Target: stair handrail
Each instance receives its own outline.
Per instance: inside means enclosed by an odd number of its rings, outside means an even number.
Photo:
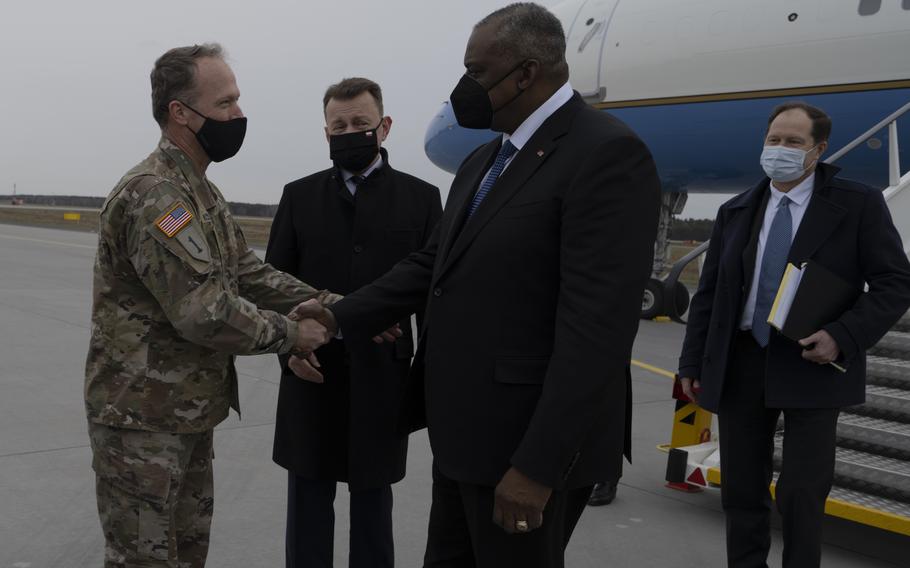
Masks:
[[[910,101],[900,108],[824,160],[824,163],[833,163],[854,149],[868,140],[885,127],[889,127],[889,186],[899,185],[902,175],[900,167],[897,123],[897,119],[910,111]]]
[[[663,282],[663,295],[664,307],[663,312],[675,322],[683,324],[688,322],[683,316],[688,307],[687,302],[682,314],[676,299],[676,290],[677,284],[682,273],[686,266],[702,254],[706,252],[710,244],[710,239],[700,244],[687,254],[675,262],[668,275]]]

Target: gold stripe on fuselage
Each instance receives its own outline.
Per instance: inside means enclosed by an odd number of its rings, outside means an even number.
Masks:
[[[592,105],[598,109],[622,108],[710,102],[772,98],[779,97],[791,97],[811,95],[858,92],[910,88],[910,79],[900,80],[820,86],[797,87],[793,88],[748,91],[684,96],[652,98],[646,99],[601,102]]]

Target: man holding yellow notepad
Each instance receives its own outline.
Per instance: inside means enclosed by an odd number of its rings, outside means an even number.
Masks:
[[[855,287],[827,269],[822,265],[812,261],[806,261],[797,266],[791,263],[787,265],[767,320],[768,324],[786,337],[803,345],[809,343],[813,334],[831,322],[835,321],[853,305],[858,295]],[[846,367],[837,361],[837,357],[817,357],[812,354],[811,344],[804,352],[807,359],[822,363],[826,362],[842,373],[846,373]]]
[[[798,101],[777,106],[770,116],[760,163],[768,176],[754,187],[720,206],[697,292],[692,299],[679,368],[681,387],[691,399],[719,416],[722,481],[722,502],[727,518],[727,554],[730,567],[765,566],[770,545],[770,488],[775,429],[782,413],[785,420],[783,463],[775,492],[784,536],[783,566],[802,567],[820,566],[821,532],[825,501],[833,482],[837,417],[840,408],[865,402],[865,354],[910,307],[910,265],[880,190],[835,177],[838,168],[820,163],[831,129],[831,120],[822,110]],[[775,309],[775,301],[788,263],[794,265]],[[797,287],[789,286],[796,268],[802,267],[802,277]],[[786,315],[781,304],[785,294],[792,294]]]

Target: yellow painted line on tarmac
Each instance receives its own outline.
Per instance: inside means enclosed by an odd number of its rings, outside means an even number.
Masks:
[[[659,367],[657,367],[634,359],[630,362],[635,366],[648,371],[671,379],[675,379],[675,373]]]
[[[88,249],[94,250],[98,247],[94,246],[56,241],[9,235],[0,233],[0,237],[8,239],[54,245],[77,248]]]

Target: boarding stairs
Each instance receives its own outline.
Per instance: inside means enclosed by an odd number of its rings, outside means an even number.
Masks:
[[[826,508],[828,514],[910,536],[910,311],[867,353],[867,380],[866,403],[843,409],[838,421],[835,480]],[[668,467],[668,480],[673,487],[692,490],[697,485],[708,487],[722,483],[722,474],[719,470],[719,457],[710,451],[716,447],[716,437],[710,441],[711,417],[693,406],[676,388],[677,410],[674,422],[674,442]],[[910,172],[902,173],[899,160],[897,120],[910,112],[910,102],[831,156],[825,162],[832,163],[884,130],[888,131],[889,157],[889,187],[883,191],[906,252],[910,253]],[[785,423],[782,418],[775,441],[775,479],[780,466]],[[706,243],[679,261],[671,273],[681,273],[680,263],[694,261],[708,248]],[[692,445],[679,448],[680,442],[687,438]],[[676,321],[684,321],[679,314],[670,314]],[[677,285],[672,281],[667,283],[668,289]],[[687,456],[680,455],[679,450],[686,451]],[[680,458],[687,462],[681,467]]]

